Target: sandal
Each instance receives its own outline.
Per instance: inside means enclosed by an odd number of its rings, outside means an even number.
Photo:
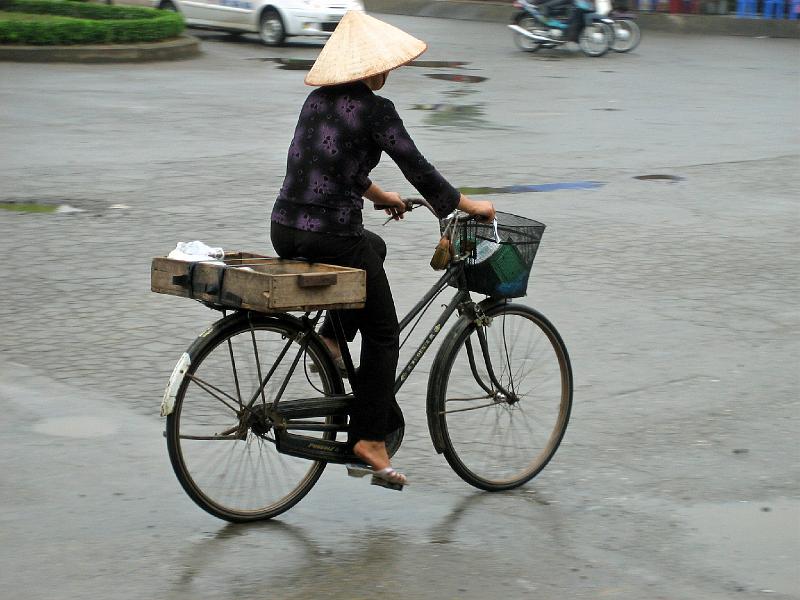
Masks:
[[[371,485],[377,485],[402,492],[403,487],[408,484],[407,477],[403,474],[391,467],[388,467],[374,472],[371,481]]]
[[[408,484],[408,480],[406,476],[393,468],[389,467],[376,471],[368,465],[361,463],[349,463],[346,465],[348,474],[351,477],[361,478],[367,475],[372,475],[371,484],[380,486],[399,491],[402,491],[403,487]]]

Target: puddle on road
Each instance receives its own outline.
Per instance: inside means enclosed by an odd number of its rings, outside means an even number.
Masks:
[[[634,176],[634,179],[646,181],[664,181],[668,182],[673,183],[684,180],[684,178],[679,176],[674,175],[662,174],[651,174],[647,175]]]
[[[297,58],[287,57],[249,57],[244,60],[255,60],[265,62],[272,62],[278,64],[280,69],[287,70],[310,70],[316,59]],[[413,61],[406,66],[430,68],[458,68],[469,64],[468,62],[454,61]]]
[[[469,62],[459,61],[446,61],[424,60],[419,61],[415,60],[407,64],[407,66],[434,68],[458,68],[470,64]]]
[[[800,580],[797,566],[800,562],[800,500],[782,499],[774,501],[754,502],[736,502],[700,505],[680,511],[699,542],[709,549],[702,554],[702,560],[711,563],[718,569],[730,572],[731,576],[751,591],[770,593],[796,594]]]
[[[436,104],[418,104],[412,106],[412,110],[419,110],[428,112],[424,120],[426,125],[441,126],[478,127],[485,127],[489,124],[483,119],[484,111],[482,105],[462,105],[438,103]]]
[[[449,74],[429,73],[424,76],[435,79],[454,82],[463,83],[479,83],[487,80],[489,78],[475,75],[453,74]]]
[[[293,59],[279,59],[275,61],[279,64],[279,68],[285,70],[309,70],[313,66],[314,62],[313,60],[303,59]]]
[[[265,58],[264,61],[274,62],[278,64],[280,69],[287,70],[310,70],[315,60],[309,59],[287,58]]]
[[[249,57],[244,60],[253,60],[265,62],[272,62],[278,64],[280,69],[287,70],[309,70],[314,63],[314,59],[289,58],[277,57]]]
[[[573,182],[559,182],[543,184],[516,185],[500,187],[463,187],[459,189],[463,194],[470,195],[505,194],[537,192],[546,192],[562,190],[583,190],[596,189],[602,187],[605,183],[594,181],[577,181]]]
[[[459,87],[444,91],[441,93],[449,98],[460,98],[468,96],[474,94],[479,93],[478,89],[466,87]]]

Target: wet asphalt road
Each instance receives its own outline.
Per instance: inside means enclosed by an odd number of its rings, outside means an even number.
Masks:
[[[409,424],[397,461],[414,481],[401,495],[346,478],[341,468],[330,468],[307,498],[275,522],[254,526],[230,526],[200,512],[182,492],[169,468],[157,413],[161,392],[177,357],[215,315],[188,301],[149,293],[149,258],[169,251],[178,240],[198,239],[231,248],[270,252],[265,218],[282,176],[286,149],[303,95],[303,70],[283,69],[274,59],[314,59],[319,44],[267,49],[250,39],[203,33],[205,55],[192,61],[146,65],[0,65],[0,200],[69,204],[84,211],[70,214],[0,214],[2,337],[0,341],[0,482],[0,590],[14,598],[540,598],[707,599],[800,597],[800,497],[798,493],[798,207],[799,48],[797,41],[647,34],[637,53],[592,59],[566,50],[528,55],[516,51],[503,25],[394,16],[385,18],[430,42],[425,61],[465,61],[462,68],[429,63],[392,73],[387,88],[422,151],[455,185],[474,188],[595,181],[597,189],[486,194],[500,209],[537,218],[548,225],[526,300],[553,320],[571,352],[576,384],[572,422],[556,458],[533,482],[514,492],[491,495],[467,487],[431,449],[423,412],[429,354],[399,397]],[[382,230],[391,248],[388,268],[401,314],[435,280],[427,265],[437,237],[434,225],[417,212],[399,226]],[[384,188],[413,192],[389,161],[373,173]],[[449,74],[487,79],[448,81]],[[675,180],[635,178],[650,175],[672,175]]]

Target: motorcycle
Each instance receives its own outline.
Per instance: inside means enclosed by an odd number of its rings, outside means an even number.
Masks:
[[[596,57],[604,55],[609,49],[614,35],[610,19],[605,19],[596,13],[593,4],[584,0],[574,0],[573,10],[578,11],[574,17],[577,21],[576,31],[569,39],[566,34],[569,27],[569,23],[544,15],[534,4],[525,0],[515,0],[513,6],[521,10],[512,17],[512,24],[507,26],[515,33],[514,40],[519,48],[528,52],[534,52],[541,48],[553,48],[575,40],[586,55]]]
[[[596,0],[596,13],[607,23],[611,26],[613,34],[613,38],[610,43],[611,50],[618,52],[628,52],[636,48],[639,44],[641,40],[641,32],[639,26],[634,20],[634,16],[631,12],[618,11],[613,8],[611,0]]]

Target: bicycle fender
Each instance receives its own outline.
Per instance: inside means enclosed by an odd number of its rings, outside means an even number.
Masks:
[[[160,416],[165,417],[173,412],[177,394],[183,381],[185,375],[191,364],[191,359],[188,352],[184,352],[178,362],[175,366],[170,377],[163,396],[160,409]]]

